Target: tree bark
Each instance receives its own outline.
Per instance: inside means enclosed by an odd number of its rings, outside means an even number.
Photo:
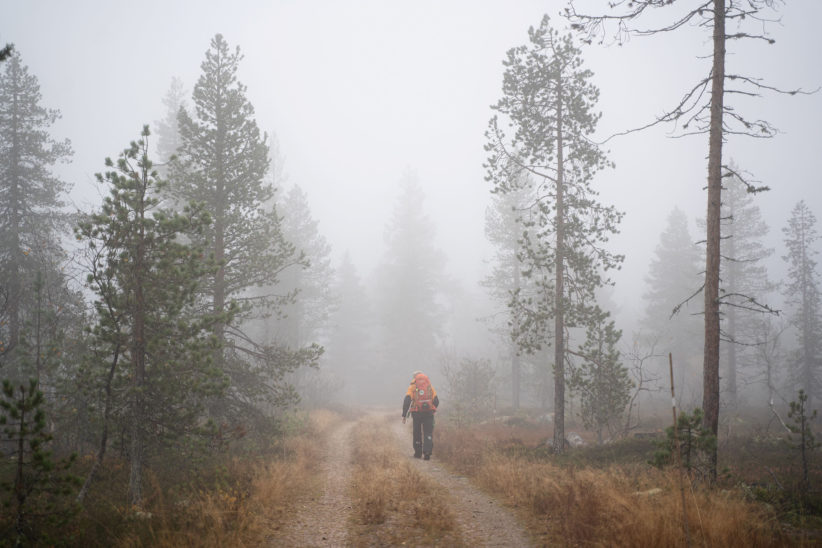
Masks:
[[[563,300],[564,290],[564,227],[563,178],[564,174],[563,139],[563,116],[561,88],[561,83],[557,82],[557,94],[558,98],[557,115],[557,161],[556,204],[556,247],[555,270],[555,331],[554,335],[555,349],[554,358],[555,362],[554,375],[555,394],[554,403],[554,451],[561,453],[565,451],[564,418],[565,389],[564,366],[565,349],[564,344],[564,304]]]
[[[520,409],[520,382],[521,362],[516,342],[512,340],[512,406],[515,411]],[[520,270],[519,261],[516,261],[514,268],[514,286],[515,290],[520,290]],[[515,324],[513,327],[514,332],[518,333],[519,329],[519,325],[516,319],[514,319]]]
[[[146,360],[147,356],[146,331],[147,307],[143,290],[145,267],[145,203],[144,203],[147,173],[143,173],[143,194],[140,198],[138,221],[139,223],[137,247],[135,255],[135,275],[134,286],[135,296],[132,339],[133,392],[132,397],[132,409],[130,429],[130,458],[131,464],[129,484],[129,495],[132,506],[140,508],[142,501],[142,475],[144,452],[143,424],[146,423],[144,390],[146,379]]]
[[[720,333],[719,298],[721,188],[721,172],[723,133],[723,107],[725,59],[725,0],[714,0],[713,53],[709,143],[707,225],[706,267],[704,297],[705,319],[705,331],[703,373],[703,394],[704,426],[714,434],[718,435],[719,397],[719,355]],[[711,481],[716,481],[717,456],[715,448],[709,456]]]

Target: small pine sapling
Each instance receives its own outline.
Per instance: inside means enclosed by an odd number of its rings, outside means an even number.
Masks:
[[[808,465],[809,453],[818,448],[822,445],[816,441],[814,436],[810,427],[810,422],[816,418],[817,414],[816,409],[811,412],[805,407],[809,396],[801,388],[798,393],[798,400],[790,402],[790,410],[787,416],[793,420],[794,424],[787,424],[788,429],[800,438],[792,445],[799,450],[802,467],[802,478],[800,484],[800,493],[804,498],[809,491],[810,485],[808,469]]]
[[[696,408],[692,414],[682,412],[677,418],[677,435],[679,440],[682,465],[691,479],[709,476],[711,463],[709,458],[716,446],[716,438],[709,429],[703,425],[704,414],[701,408]],[[661,467],[674,463],[675,440],[673,427],[667,427],[666,432],[666,439],[657,443],[657,449],[651,462],[654,466]]]
[[[13,524],[0,519],[0,525],[9,539],[13,533],[16,538],[16,545],[26,545],[37,540],[49,543],[44,531],[37,528],[47,525],[59,525],[66,522],[74,513],[71,505],[61,504],[61,497],[68,497],[79,483],[79,479],[69,472],[76,455],[56,462],[47,447],[53,436],[46,431],[46,415],[43,409],[44,399],[36,380],[31,379],[28,387],[20,385],[16,391],[10,381],[4,379],[0,403],[0,423],[3,427],[4,439],[13,445],[14,477],[12,481],[0,481],[0,489],[6,496],[2,506],[13,509],[9,516]]]

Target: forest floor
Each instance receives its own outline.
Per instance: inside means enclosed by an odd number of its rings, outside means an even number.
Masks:
[[[377,546],[384,545],[429,546],[531,546],[530,536],[505,506],[476,487],[464,476],[454,473],[436,461],[436,444],[432,461],[412,458],[410,422],[403,426],[396,413],[372,412],[358,421],[345,421],[327,437],[321,465],[322,487],[296,503],[296,514],[283,529],[269,539],[272,546]],[[417,505],[407,501],[409,489],[426,491]],[[370,483],[383,477],[385,481],[377,487]],[[361,431],[370,431],[372,438],[364,438]],[[370,457],[358,462],[358,455]]]

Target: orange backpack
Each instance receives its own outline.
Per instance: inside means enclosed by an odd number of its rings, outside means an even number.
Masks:
[[[436,410],[433,399],[433,390],[429,378],[424,374],[420,373],[415,378],[412,400],[413,400],[412,411],[434,413]]]

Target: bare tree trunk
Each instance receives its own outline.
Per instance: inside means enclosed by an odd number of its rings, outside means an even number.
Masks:
[[[135,281],[134,285],[135,295],[131,358],[133,368],[132,397],[132,408],[130,428],[130,460],[131,464],[129,484],[129,495],[132,506],[140,507],[142,503],[142,474],[144,454],[144,448],[143,423],[147,420],[145,404],[144,390],[146,381],[147,335],[146,331],[147,305],[143,291],[145,264],[145,238],[144,227],[145,207],[143,194],[139,208],[140,224],[135,261]],[[147,183],[144,179],[144,192]]]
[[[556,235],[555,286],[555,323],[554,344],[555,348],[554,359],[555,363],[554,374],[555,393],[554,398],[554,435],[553,439],[554,451],[561,453],[565,451],[564,419],[565,391],[564,364],[565,351],[564,344],[564,243],[563,162],[563,141],[561,85],[558,81],[557,134]]]
[[[515,341],[512,341],[512,404],[514,411],[519,410],[520,406],[520,384],[521,362],[518,350]],[[517,261],[514,272],[514,285],[516,291],[520,288],[520,277],[519,262]],[[515,318],[513,329],[516,334],[519,330],[519,324]]]
[[[704,294],[705,320],[705,331],[703,373],[703,394],[704,426],[714,434],[718,435],[719,397],[719,355],[720,333],[719,299],[721,189],[721,173],[723,130],[723,106],[725,59],[725,0],[714,0],[714,37],[709,144],[707,226],[706,272]],[[717,455],[715,448],[709,457],[711,478],[714,482],[716,478]]]
[[[89,489],[99,470],[102,466],[107,447],[108,432],[111,406],[112,402],[112,386],[113,378],[120,355],[120,347],[118,343],[115,351],[107,378],[105,387],[106,391],[106,397],[104,407],[103,427],[102,429],[100,445],[96,459],[86,479],[77,496],[76,501],[81,504],[87,494]]]

